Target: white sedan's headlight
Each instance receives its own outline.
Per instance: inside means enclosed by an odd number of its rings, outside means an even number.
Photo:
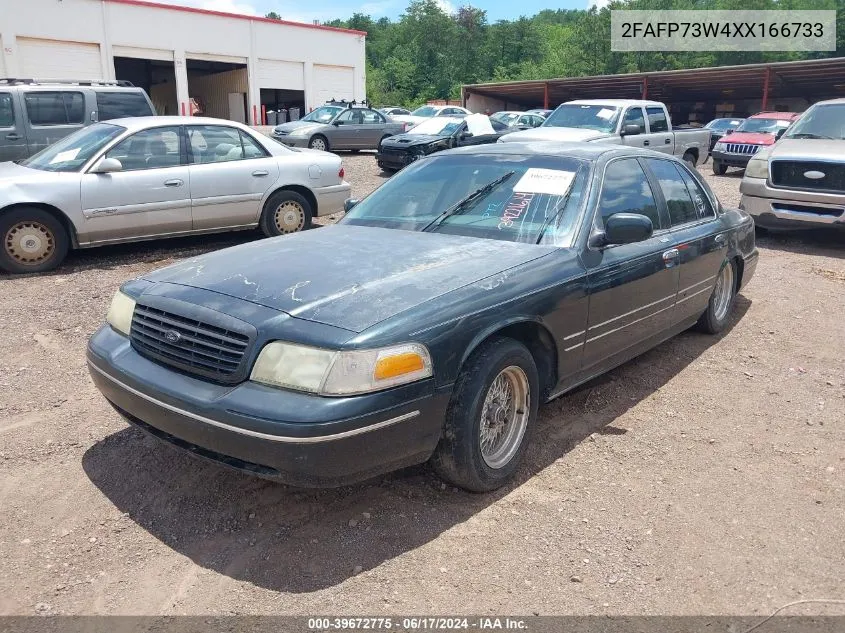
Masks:
[[[124,335],[129,336],[132,319],[134,311],[137,302],[119,290],[113,298],[106,317],[107,322],[116,330]]]
[[[430,377],[432,373],[432,363],[427,349],[422,344],[410,343],[379,349],[346,351],[342,352],[314,348],[275,340],[267,345],[261,351],[250,376],[251,380],[269,385],[325,395],[348,395],[376,391]]]
[[[748,163],[745,172],[745,176],[749,178],[753,178],[766,179],[768,176],[768,162],[767,158],[760,158],[754,157]]]

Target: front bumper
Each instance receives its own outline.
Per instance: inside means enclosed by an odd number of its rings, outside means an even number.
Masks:
[[[439,440],[450,391],[435,392],[431,381],[424,381],[378,393],[344,398],[330,398],[276,389],[248,381],[233,387],[218,385],[179,373],[146,359],[133,350],[127,338],[105,325],[88,342],[88,363],[92,380],[111,405],[127,420],[151,434],[193,454],[248,473],[301,487],[329,487],[349,484],[429,459]]]
[[[845,195],[841,195],[806,191],[776,189],[769,186],[766,179],[746,178],[742,181],[740,189],[742,194],[739,206],[755,219],[755,224],[763,228],[784,229],[803,229],[814,228],[845,229]]]
[[[754,154],[740,154],[728,153],[723,151],[713,150],[711,152],[711,156],[714,161],[718,161],[725,165],[732,167],[740,167],[745,168]]]
[[[376,162],[379,167],[391,169],[399,170],[421,157],[421,155],[416,155],[409,152],[383,152],[380,148],[375,155]]]
[[[345,181],[341,183],[342,184],[313,189],[317,202],[316,216],[320,216],[329,215],[343,211],[345,201],[351,197],[351,185]]]
[[[310,140],[310,137],[300,137],[288,135],[276,135],[275,133],[270,136],[279,142],[291,147],[296,147],[307,148]]]

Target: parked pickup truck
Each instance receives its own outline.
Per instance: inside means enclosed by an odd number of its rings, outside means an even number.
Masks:
[[[607,142],[647,148],[680,157],[693,167],[708,158],[710,143],[710,131],[706,129],[686,129],[674,131],[665,104],[656,101],[609,99],[605,100],[577,100],[563,103],[537,128],[504,135],[498,142],[564,141],[587,142]]]
[[[775,144],[758,152],[749,160],[740,188],[741,196],[740,207],[755,219],[758,228],[778,230],[820,228],[845,230],[845,98],[815,103],[797,122],[793,123]]]

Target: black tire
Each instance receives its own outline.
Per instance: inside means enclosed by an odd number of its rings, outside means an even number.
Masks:
[[[459,374],[446,414],[443,434],[430,462],[435,472],[444,480],[472,492],[485,492],[494,490],[504,485],[513,477],[524,455],[536,420],[540,394],[539,379],[536,365],[528,349],[520,343],[510,338],[496,337],[489,340],[472,353]],[[527,380],[529,409],[524,431],[518,447],[506,463],[496,468],[491,468],[483,457],[481,447],[481,415],[485,400],[494,380],[504,370],[513,366],[519,367]]]
[[[722,331],[729,321],[735,302],[737,292],[738,280],[736,263],[732,260],[727,260],[722,265],[717,276],[717,282],[708,302],[707,308],[700,317],[697,323],[698,330],[710,334],[716,334]],[[730,296],[727,305],[722,314],[719,314],[718,303],[718,296],[720,289],[719,280],[723,273],[728,266],[730,269]]]
[[[720,176],[725,174],[727,170],[727,166],[722,163],[714,158],[712,164],[712,168],[714,175],[718,175]]]
[[[281,190],[272,194],[265,203],[259,223],[259,227],[266,236],[273,237],[302,231],[310,228],[313,216],[313,209],[311,203],[303,196],[295,191],[287,190]],[[293,223],[291,214],[299,214],[296,224]],[[283,205],[290,207],[284,210],[280,209]],[[282,217],[276,218],[281,213]]]
[[[692,152],[688,151],[683,155],[683,160],[689,168],[694,170],[696,167],[696,157]]]
[[[319,144],[319,140],[324,144],[324,148],[318,148],[324,151],[330,151],[330,146],[328,140],[325,136],[318,134],[311,138],[309,141],[308,147],[312,149],[317,149],[314,144]]]
[[[48,271],[57,268],[65,258],[70,247],[70,239],[67,231],[61,222],[49,212],[36,207],[19,207],[0,214],[0,269],[10,273],[35,273]],[[28,250],[37,246],[39,250]]]

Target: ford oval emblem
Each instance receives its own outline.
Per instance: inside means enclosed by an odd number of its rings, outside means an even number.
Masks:
[[[180,341],[182,337],[178,331],[172,330],[168,330],[164,335],[165,339],[169,342],[174,344]]]
[[[807,171],[803,174],[806,178],[816,180],[822,179],[827,175],[821,171],[811,170],[812,171]]]

